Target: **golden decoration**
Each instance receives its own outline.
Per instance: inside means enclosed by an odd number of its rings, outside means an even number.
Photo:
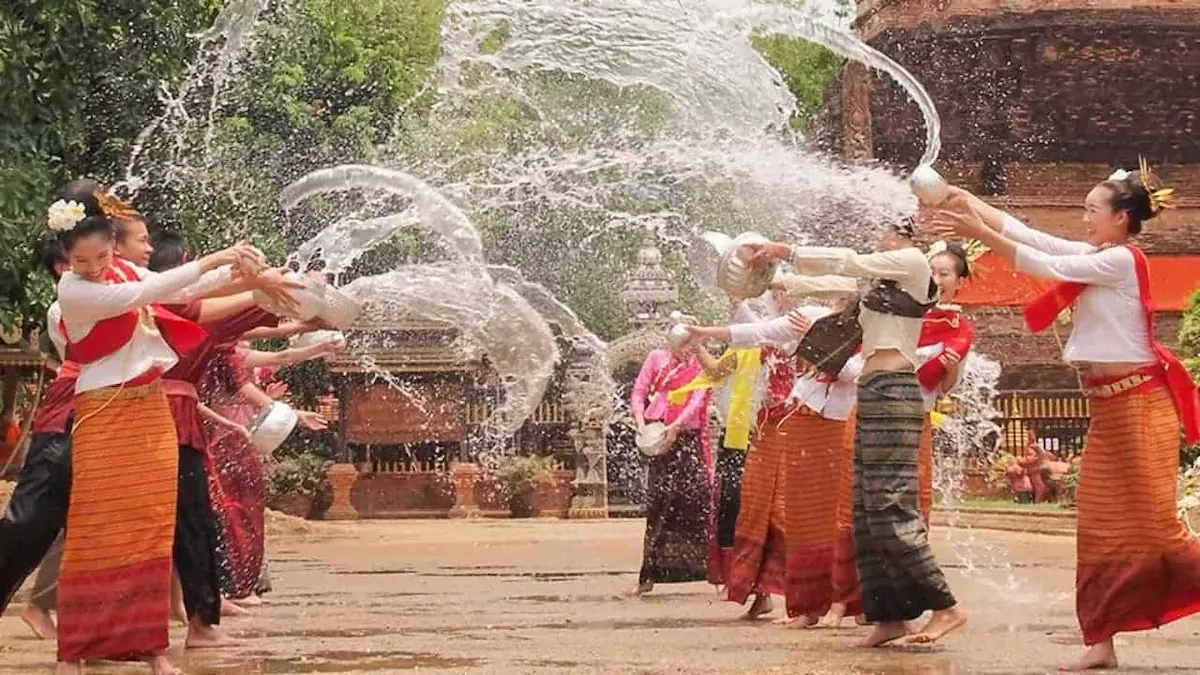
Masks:
[[[1155,177],[1148,163],[1144,157],[1139,156],[1139,167],[1140,179],[1149,196],[1152,214],[1156,215],[1165,209],[1175,208],[1174,196],[1175,190],[1171,188],[1154,189]]]
[[[122,220],[141,219],[142,217],[139,211],[128,203],[113,195],[107,193],[101,188],[97,188],[94,194],[101,209],[107,217],[113,220]]]

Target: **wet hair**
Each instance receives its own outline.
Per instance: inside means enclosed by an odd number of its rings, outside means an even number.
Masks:
[[[1150,192],[1143,183],[1141,171],[1134,171],[1122,179],[1110,179],[1100,183],[1111,192],[1110,205],[1114,212],[1125,212],[1129,217],[1128,233],[1132,235],[1140,234],[1144,222],[1153,218],[1157,215],[1153,208],[1150,196]],[[1151,189],[1155,190],[1163,187],[1156,177],[1151,176]]]
[[[47,232],[35,243],[34,250],[37,263],[57,280],[60,275],[55,265],[69,262],[68,258],[57,232]]]
[[[87,237],[100,233],[107,241],[111,242],[113,237],[112,224],[108,217],[102,215],[88,215],[77,223],[72,229],[59,232],[57,237],[66,253],[70,252],[78,241]]]
[[[969,279],[971,272],[971,266],[965,249],[962,244],[955,242],[948,242],[945,248],[933,257],[947,256],[953,258],[956,273],[959,278],[964,279]]]
[[[155,233],[152,242],[153,252],[150,257],[149,264],[149,270],[160,272],[181,266],[188,261],[189,253],[184,237],[178,232],[166,230],[162,230]]]

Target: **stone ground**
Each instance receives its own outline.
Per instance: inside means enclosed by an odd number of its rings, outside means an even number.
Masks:
[[[739,608],[721,601],[705,583],[661,587],[643,600],[620,597],[633,582],[640,559],[642,521],[573,522],[539,521],[405,521],[277,526],[270,543],[276,592],[251,617],[227,620],[227,628],[244,643],[223,651],[171,653],[190,675],[343,673],[582,674],[692,675],[742,674],[1017,675],[1052,672],[1055,662],[1078,652],[1079,640],[1073,614],[1073,540],[1069,537],[936,527],[934,542],[953,587],[972,619],[967,628],[936,649],[855,650],[850,644],[859,631],[794,631],[767,622],[738,622]],[[1198,617],[1155,631],[1120,637],[1119,647],[1127,673],[1200,673],[1200,621]],[[16,602],[0,623],[0,673],[50,673],[53,666],[54,644],[32,640],[16,616],[22,606]],[[88,667],[89,674],[142,673],[144,668],[107,664]],[[182,645],[183,631],[177,626],[172,639]]]

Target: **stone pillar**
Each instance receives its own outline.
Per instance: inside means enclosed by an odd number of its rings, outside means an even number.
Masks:
[[[608,518],[607,452],[606,434],[613,407],[612,401],[613,387],[603,356],[594,346],[578,338],[572,342],[563,398],[572,419],[572,427],[569,433],[575,448],[576,475],[574,481],[574,493],[568,513],[570,519],[585,519]]]
[[[336,463],[328,470],[328,477],[331,485],[333,496],[332,504],[324,516],[325,520],[356,520],[361,517],[351,501],[352,490],[358,479],[359,474],[354,465],[346,463]]]
[[[454,463],[450,471],[451,479],[455,489],[455,503],[449,512],[449,517],[455,519],[475,518],[481,516],[481,510],[475,499],[475,486],[482,473],[477,464],[466,462]]]

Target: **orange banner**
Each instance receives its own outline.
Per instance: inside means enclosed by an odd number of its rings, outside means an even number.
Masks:
[[[979,258],[974,267],[972,280],[958,293],[956,301],[963,305],[983,305],[1022,306],[1028,304],[1054,284],[1016,271],[1010,263],[995,253],[990,251]],[[1186,307],[1189,296],[1200,284],[1200,255],[1181,256],[1149,256],[1152,295],[1157,311],[1181,311]]]

